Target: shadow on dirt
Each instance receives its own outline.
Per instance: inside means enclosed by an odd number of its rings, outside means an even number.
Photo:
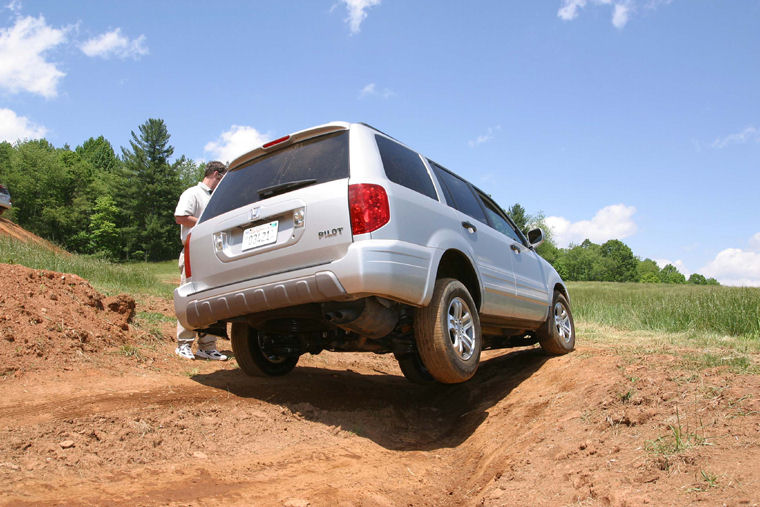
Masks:
[[[204,385],[227,391],[237,396],[281,405],[304,419],[340,428],[371,440],[390,450],[430,450],[456,446],[468,438],[487,417],[487,410],[496,404],[540,368],[548,358],[537,349],[514,351],[482,362],[475,377],[467,383],[455,385],[418,386],[399,376],[385,374],[373,375],[359,374],[350,370],[340,371],[307,367],[298,367],[286,377],[257,379],[245,376],[240,370],[222,370],[207,374],[194,375],[192,379]]]

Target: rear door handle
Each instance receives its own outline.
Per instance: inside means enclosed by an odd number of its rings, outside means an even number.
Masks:
[[[477,230],[476,226],[471,223],[468,221],[464,221],[460,224],[471,233],[475,233]]]
[[[510,247],[513,251],[517,254],[521,253],[521,251],[520,247],[515,244],[511,244]]]

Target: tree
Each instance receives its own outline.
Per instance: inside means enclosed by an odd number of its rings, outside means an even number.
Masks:
[[[203,179],[205,168],[205,162],[197,166],[193,160],[187,158],[183,155],[173,163],[173,167],[180,180],[180,188],[185,189],[197,184],[201,180]]]
[[[119,161],[115,154],[111,144],[101,135],[96,139],[91,137],[75,150],[78,155],[84,160],[90,163],[96,171],[113,172],[119,166]]]
[[[707,280],[703,275],[696,273],[694,273],[688,278],[687,283],[691,284],[700,285],[707,285]]]
[[[676,267],[671,264],[669,264],[661,269],[659,276],[662,283],[682,284],[686,284],[686,279],[684,275],[679,272]]]
[[[92,252],[102,255],[110,259],[118,259],[120,255],[119,233],[115,222],[119,211],[115,204],[114,200],[108,195],[97,197],[93,210],[88,229],[90,241],[89,247]]]
[[[134,177],[125,190],[132,204],[127,214],[131,225],[127,232],[135,235],[143,249],[145,260],[164,260],[175,256],[180,249],[180,245],[173,216],[173,210],[181,193],[180,180],[175,168],[168,163],[174,149],[169,143],[170,136],[163,119],[149,119],[139,127],[139,135],[131,132],[130,149],[122,148],[126,177]],[[128,248],[136,246],[132,240]]]
[[[526,234],[527,228],[530,221],[530,216],[526,212],[525,208],[518,203],[514,203],[507,211],[507,213],[519,230]]]
[[[659,275],[651,272],[647,272],[640,276],[639,281],[639,282],[644,283],[661,283],[661,281]]]
[[[629,247],[619,240],[610,240],[601,245],[600,250],[602,256],[610,260],[609,269],[604,280],[611,281],[626,282],[636,280],[636,275],[637,261]]]
[[[654,260],[647,258],[646,259],[639,261],[636,268],[637,276],[637,280],[641,282],[652,283],[660,283],[660,269]]]

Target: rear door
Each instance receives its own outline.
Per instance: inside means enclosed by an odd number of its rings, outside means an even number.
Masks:
[[[191,232],[191,256],[193,281],[201,288],[211,288],[328,263],[344,256],[352,240],[348,210],[349,130],[343,130],[287,145],[228,172],[215,191],[197,226]]]

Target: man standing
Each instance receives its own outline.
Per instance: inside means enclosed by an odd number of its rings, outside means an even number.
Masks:
[[[174,214],[176,223],[181,226],[181,240],[184,245],[191,228],[195,225],[203,212],[210,199],[212,192],[216,187],[226,171],[225,165],[217,160],[207,163],[203,180],[196,185],[185,190],[181,195]],[[177,321],[177,334],[178,346],[174,352],[183,358],[192,360],[196,357],[207,359],[224,361],[228,357],[217,351],[216,344],[217,336],[200,333],[186,329]],[[184,248],[179,256],[179,267],[181,274],[181,282],[185,283],[184,256]],[[192,343],[198,334],[198,349],[194,356],[192,350]]]

